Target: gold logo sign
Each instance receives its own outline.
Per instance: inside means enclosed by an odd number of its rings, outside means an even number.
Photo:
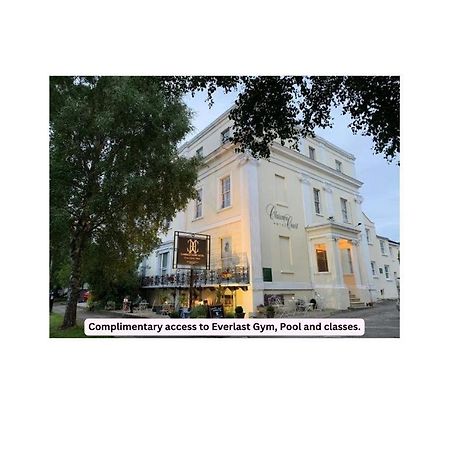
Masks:
[[[193,255],[191,254],[197,255],[199,251],[199,241],[195,239],[190,239],[186,242],[188,243],[187,250],[186,250],[188,254]]]

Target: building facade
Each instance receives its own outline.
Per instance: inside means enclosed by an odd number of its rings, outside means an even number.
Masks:
[[[282,301],[293,298],[308,301],[314,297],[322,308],[343,309],[376,301],[383,298],[397,298],[399,294],[399,244],[376,234],[375,225],[362,211],[362,198],[359,192],[362,183],[355,178],[355,156],[318,137],[301,139],[298,150],[284,146],[279,142],[272,143],[270,160],[257,160],[247,153],[236,153],[234,144],[230,142],[233,126],[227,111],[180,149],[180,153],[188,158],[198,154],[203,158],[197,184],[198,198],[190,202],[185,210],[179,212],[169,226],[169,231],[161,237],[161,245],[141,264],[142,286],[146,296],[154,305],[165,303],[178,304],[186,298],[190,272],[172,268],[174,230],[211,235],[211,270],[195,272],[193,282],[197,299],[213,304],[218,292],[225,307],[243,306],[245,311],[250,312],[276,298]]]

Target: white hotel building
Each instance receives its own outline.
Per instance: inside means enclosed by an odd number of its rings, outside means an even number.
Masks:
[[[381,299],[399,297],[399,244],[376,234],[375,225],[362,211],[362,198],[359,192],[362,182],[355,177],[355,156],[318,137],[301,139],[298,151],[275,142],[271,147],[271,160],[257,160],[245,153],[235,153],[233,144],[229,142],[233,125],[227,111],[191,140],[180,148],[180,153],[185,156],[203,155],[203,164],[198,175],[198,200],[190,202],[185,210],[178,213],[170,225],[169,232],[161,237],[163,243],[141,264],[142,286],[146,297],[156,305],[168,300],[176,304],[189,290],[189,272],[172,269],[174,231],[184,231],[211,235],[211,270],[196,273],[194,283],[198,299],[213,303],[218,285],[226,288],[223,300],[229,309],[240,304],[249,314],[274,295],[286,299],[301,299],[308,301],[314,297],[322,308],[345,309]]]

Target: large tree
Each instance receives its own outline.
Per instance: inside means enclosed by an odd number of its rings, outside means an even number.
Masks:
[[[181,94],[166,88],[160,79],[152,77],[77,77],[50,77],[50,242],[51,260],[64,261],[64,248],[70,259],[69,297],[62,328],[75,325],[77,302],[79,297],[83,259],[96,245],[105,250],[111,248],[114,255],[127,257],[147,254],[158,242],[157,234],[166,220],[170,220],[178,210],[183,209],[190,198],[194,198],[198,160],[179,157],[176,146],[190,130],[189,111],[181,100]]]
[[[400,150],[400,78],[395,76],[220,76],[190,76],[186,77],[166,77],[165,81],[174,91],[191,92],[207,90],[209,102],[213,101],[214,93],[218,87],[226,91],[239,90],[235,106],[229,115],[234,121],[234,142],[239,144],[237,151],[250,150],[254,156],[268,158],[270,154],[270,144],[279,137],[283,142],[288,141],[296,145],[300,136],[314,135],[315,127],[323,128],[332,126],[332,108],[337,107],[350,117],[350,127],[353,132],[372,137],[374,153],[381,154],[390,162],[398,159]]]

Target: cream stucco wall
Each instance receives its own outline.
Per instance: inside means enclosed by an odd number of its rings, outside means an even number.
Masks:
[[[349,293],[364,303],[380,297],[382,288],[384,298],[395,297],[396,282],[373,276],[369,261],[376,260],[377,268],[389,264],[392,276],[400,271],[394,257],[381,255],[374,225],[362,212],[362,199],[358,192],[362,183],[355,178],[355,157],[320,138],[307,138],[300,141],[299,151],[282,146],[278,141],[272,145],[270,160],[255,160],[249,154],[235,153],[233,145],[221,143],[221,132],[233,124],[225,114],[181,149],[183,156],[194,156],[198,148],[203,147],[203,165],[199,172],[197,186],[202,189],[202,217],[194,218],[195,202],[191,201],[185,209],[177,214],[168,233],[162,237],[162,246],[147,259],[148,274],[159,274],[158,252],[172,250],[173,234],[175,230],[209,234],[211,238],[211,262],[219,260],[221,255],[221,239],[231,238],[232,253],[245,255],[250,269],[250,284],[247,291],[237,291],[236,299],[249,313],[264,301],[264,294],[276,294],[308,300],[311,296],[318,298],[324,307],[346,309],[350,304]],[[231,206],[224,209],[220,208],[220,179],[230,175],[231,185]],[[319,272],[315,252],[316,244],[323,245],[326,250],[329,268],[328,272]],[[342,264],[342,245],[350,254],[353,272],[346,274]],[[315,213],[313,189],[320,191],[320,214]],[[342,216],[341,198],[347,199],[348,222]],[[272,268],[272,281],[263,281],[263,268]],[[316,150],[316,161],[311,160],[308,149],[311,144]],[[370,230],[373,243],[367,243],[365,228]],[[336,170],[336,159],[342,163],[342,171]],[[389,243],[396,253],[398,247],[393,243]],[[172,265],[172,254],[170,254],[170,270]]]

